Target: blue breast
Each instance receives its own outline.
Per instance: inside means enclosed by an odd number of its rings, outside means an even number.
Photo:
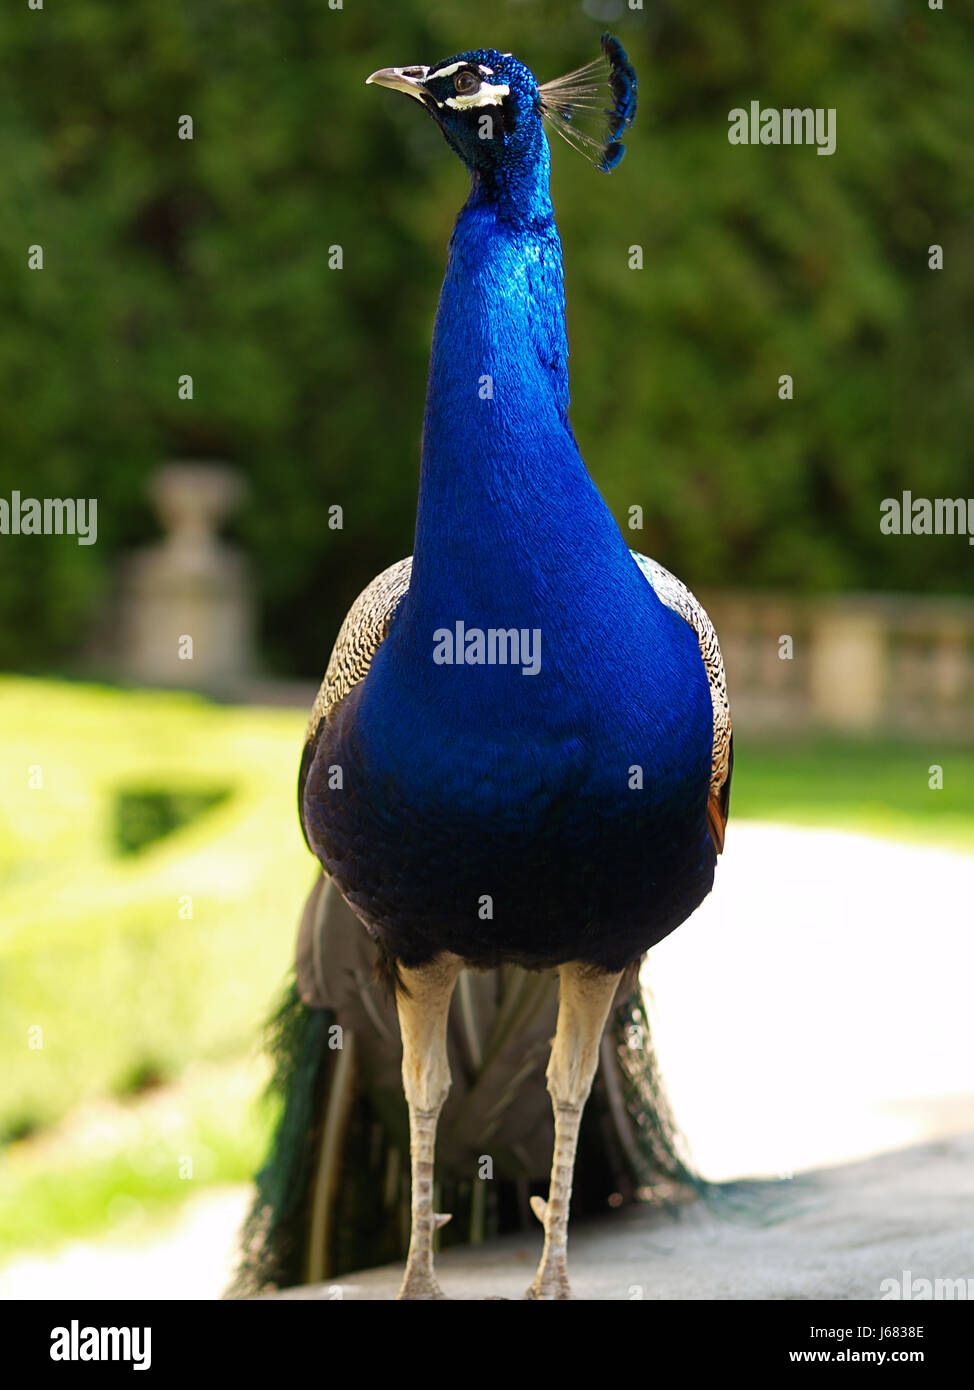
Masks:
[[[507,959],[538,967],[578,958],[618,970],[683,921],[710,889],[716,856],[705,824],[712,741],[711,696],[694,632],[655,597],[585,468],[568,421],[568,380],[560,249],[542,164],[538,186],[519,192],[519,216],[505,215],[474,191],[456,226],[436,324],[424,429],[423,457],[412,583],[364,681],[347,696],[322,734],[305,790],[305,820],[312,846],[361,916],[407,966],[446,948],[484,966]],[[477,660],[477,633],[523,634],[515,661]],[[343,767],[342,789],[330,788],[327,768]]]

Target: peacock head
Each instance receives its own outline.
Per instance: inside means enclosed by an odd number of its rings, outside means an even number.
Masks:
[[[542,85],[520,60],[491,48],[460,53],[433,65],[380,69],[366,81],[406,93],[422,103],[439,126],[449,144],[474,174],[490,185],[507,183],[510,176],[545,161],[544,122],[606,172],[618,164],[625,150],[618,137],[634,121],[637,78],[619,41],[607,34],[602,36],[602,57],[578,70]]]

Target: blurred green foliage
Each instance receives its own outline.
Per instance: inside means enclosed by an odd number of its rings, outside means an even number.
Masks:
[[[879,501],[907,487],[924,496],[968,496],[974,389],[968,362],[974,293],[970,230],[974,201],[970,122],[974,37],[958,6],[930,12],[923,0],[737,0],[735,6],[654,0],[635,12],[619,0],[500,0],[489,12],[451,0],[349,1],[338,11],[324,1],[163,0],[78,0],[36,11],[9,5],[0,17],[0,154],[5,184],[0,206],[0,495],[99,497],[99,544],[85,549],[64,538],[0,538],[0,662],[21,668],[52,667],[75,656],[111,585],[120,553],[156,533],[144,490],[149,473],[165,458],[224,458],[242,467],[252,490],[236,528],[257,566],[266,659],[280,672],[320,673],[345,606],[375,571],[410,550],[430,326],[451,223],[465,194],[465,174],[419,107],[363,84],[374,67],[434,60],[480,44],[516,50],[544,79],[589,60],[606,25],[620,33],[640,73],[640,111],[621,169],[608,180],[558,141],[552,179],[565,250],[575,429],[592,471],[621,520],[632,503],[644,506],[647,528],[632,539],[696,586],[969,590],[971,552],[961,539],[880,537]],[[766,106],[836,107],[839,145],[831,158],[804,147],[730,147],[727,112],[754,99]],[[193,374],[195,400],[177,400],[179,374]],[[44,246],[44,271],[27,270],[29,245]],[[929,244],[944,245],[945,269],[928,270]],[[327,506],[344,507],[344,530],[327,529]],[[776,396],[781,373],[796,381],[792,403]],[[182,114],[196,123],[192,142],[176,138]],[[628,269],[630,245],[643,246],[645,269]],[[328,269],[332,245],[344,247],[344,269]]]

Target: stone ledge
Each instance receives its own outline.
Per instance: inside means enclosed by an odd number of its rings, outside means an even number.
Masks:
[[[570,1240],[570,1266],[576,1298],[587,1300],[729,1299],[881,1299],[884,1279],[927,1278],[974,1279],[970,1213],[974,1206],[974,1133],[800,1176],[792,1181],[754,1186],[746,1215],[719,1214],[700,1202],[673,1214],[652,1210],[626,1210],[577,1227]],[[438,1277],[445,1294],[454,1299],[520,1299],[531,1280],[541,1246],[540,1232],[510,1237],[479,1247],[447,1251],[438,1260]],[[401,1277],[400,1265],[344,1275],[330,1283],[290,1290],[267,1297],[292,1300],[393,1300]]]

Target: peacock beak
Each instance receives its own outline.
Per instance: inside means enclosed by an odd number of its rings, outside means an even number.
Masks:
[[[379,85],[408,94],[421,101],[426,100],[422,83],[430,71],[429,66],[413,66],[409,67],[392,67],[379,70],[371,74],[366,80],[366,85],[371,84]]]

